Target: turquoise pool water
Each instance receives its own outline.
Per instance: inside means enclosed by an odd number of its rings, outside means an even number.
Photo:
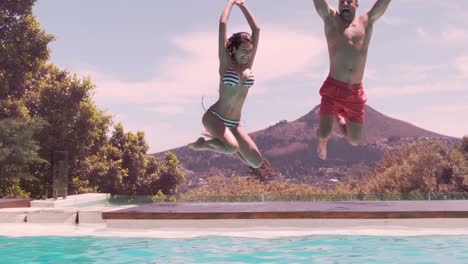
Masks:
[[[189,239],[118,238],[92,237],[22,237],[18,238],[0,237],[0,263],[162,263],[295,263],[468,263],[468,236],[426,236],[404,237],[352,236],[315,236],[267,239],[260,239],[225,237],[217,237],[213,236]]]

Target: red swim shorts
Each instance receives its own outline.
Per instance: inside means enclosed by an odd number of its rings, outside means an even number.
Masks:
[[[362,83],[356,84],[350,84],[339,81],[328,76],[320,90],[321,100],[320,111],[320,115],[339,115],[344,117],[349,121],[363,124],[364,120],[364,109],[367,98],[363,90]]]

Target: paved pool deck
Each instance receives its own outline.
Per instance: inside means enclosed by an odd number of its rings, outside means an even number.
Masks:
[[[102,207],[98,206],[86,207],[27,207],[25,201],[3,200],[2,206],[19,206],[0,209],[0,236],[101,236],[178,238],[206,236],[277,237],[315,235],[372,235],[395,236],[430,235],[468,235],[468,201],[464,200],[402,201],[344,201],[322,202],[270,202],[174,203],[157,203],[138,206],[114,207]]]

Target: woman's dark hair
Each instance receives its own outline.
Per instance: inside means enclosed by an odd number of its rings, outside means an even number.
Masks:
[[[234,48],[238,49],[241,44],[244,43],[252,43],[251,35],[249,33],[245,32],[240,32],[233,34],[228,40],[227,44],[227,48],[229,52],[229,53],[232,57],[234,55],[233,52]]]

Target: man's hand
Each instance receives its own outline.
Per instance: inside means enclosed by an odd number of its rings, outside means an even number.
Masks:
[[[235,0],[235,4],[239,6],[242,5],[246,4],[245,3],[245,0]]]

